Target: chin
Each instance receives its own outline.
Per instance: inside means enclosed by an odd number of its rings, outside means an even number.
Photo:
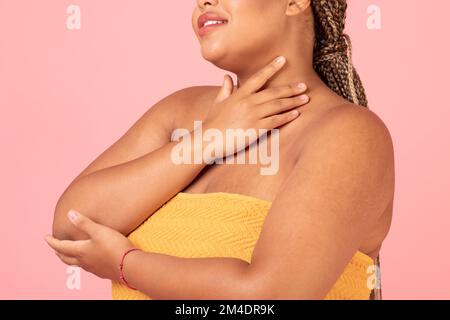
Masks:
[[[241,70],[246,64],[243,62],[247,60],[242,58],[246,55],[235,51],[218,44],[213,46],[209,45],[208,46],[204,45],[202,46],[201,51],[202,57],[207,61],[219,68],[233,73],[236,73]]]
[[[203,58],[208,61],[213,62],[221,59],[225,56],[227,51],[224,47],[224,46],[219,43],[206,43],[206,42],[202,44],[201,49],[201,53]]]
[[[205,60],[207,60],[218,68],[229,72],[236,73],[240,70],[242,69],[243,65],[238,61],[240,60],[236,57],[230,57],[230,55],[217,55],[213,56],[203,56]]]
[[[219,68],[226,70],[231,70],[232,66],[232,61],[237,59],[235,58],[233,59],[233,55],[219,44],[214,45],[203,45],[201,51],[202,57]]]

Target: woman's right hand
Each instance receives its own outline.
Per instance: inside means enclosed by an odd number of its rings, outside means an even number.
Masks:
[[[270,88],[257,92],[265,83],[285,65],[287,59],[283,58],[280,62],[276,59],[253,75],[245,84],[233,92],[234,86],[232,78],[226,74],[224,83],[213,104],[203,124],[203,129],[215,129],[221,132],[223,137],[226,137],[226,129],[241,129],[245,133],[249,129],[253,129],[257,133],[255,141],[262,135],[264,131],[259,129],[271,130],[282,126],[296,119],[299,115],[298,110],[291,110],[309,103],[309,97],[304,93],[307,89],[306,85],[301,83],[296,83],[285,86]],[[232,148],[224,146],[224,157],[234,154],[244,149],[253,142],[249,135],[245,135],[249,138],[244,144],[237,144]]]

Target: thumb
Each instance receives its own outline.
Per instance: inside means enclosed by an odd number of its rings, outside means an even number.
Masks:
[[[232,94],[234,86],[232,78],[228,75],[225,75],[223,84],[217,96],[215,101],[216,103],[224,101],[226,99]]]
[[[72,209],[73,210],[69,210],[68,215],[69,220],[74,224],[76,228],[84,232],[88,235],[91,236],[95,234],[95,231],[98,226],[97,224],[87,217],[76,211]]]

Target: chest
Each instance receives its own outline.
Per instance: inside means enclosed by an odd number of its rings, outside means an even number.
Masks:
[[[296,165],[301,154],[302,149],[308,140],[308,135],[312,126],[320,117],[323,112],[311,110],[302,113],[298,118],[275,130],[270,130],[266,136],[262,136],[257,143],[251,145],[236,155],[226,158],[220,163],[215,163],[204,168],[190,184],[182,191],[186,193],[209,193],[218,192],[237,193],[271,201],[273,201],[284,183]],[[178,118],[177,125],[190,131],[194,129],[195,121],[204,120],[206,116],[208,107],[212,102],[205,98],[201,103],[197,103],[182,117]]]
[[[292,124],[291,127],[287,125],[277,130],[269,131],[269,134],[261,136],[259,140],[240,152],[232,156],[220,160],[206,167],[186,189],[182,192],[191,193],[201,193],[224,192],[242,194],[252,196],[266,200],[273,201],[276,195],[296,164],[302,147],[301,128]]]

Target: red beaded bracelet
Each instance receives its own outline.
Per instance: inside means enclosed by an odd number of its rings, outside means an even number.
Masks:
[[[138,290],[135,288],[130,286],[126,280],[123,271],[123,266],[124,260],[127,254],[133,251],[139,250],[141,249],[135,248],[131,248],[124,252],[122,256],[121,261],[119,265],[120,276],[120,280],[124,285],[133,290]]]

